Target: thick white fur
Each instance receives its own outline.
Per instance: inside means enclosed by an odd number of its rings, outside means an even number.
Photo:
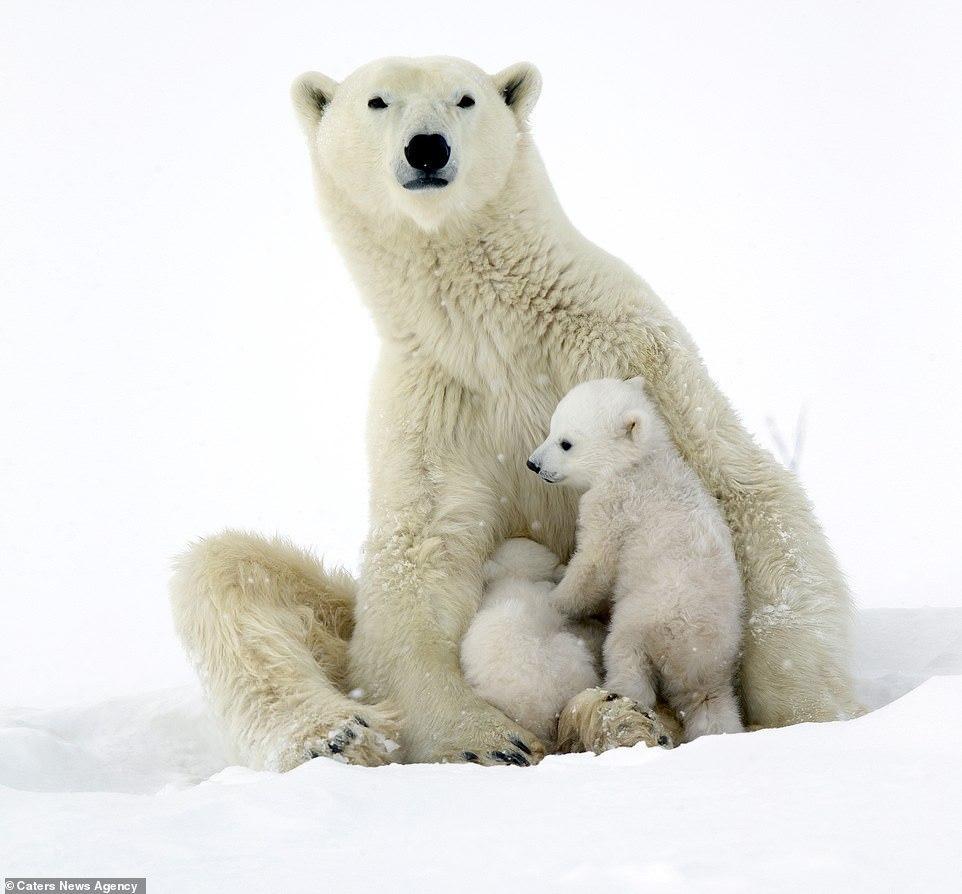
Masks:
[[[267,540],[240,531],[227,531],[217,537],[201,541],[177,561],[171,585],[174,617],[177,629],[196,664],[214,708],[226,725],[227,741],[233,758],[257,769],[287,770],[319,754],[374,766],[393,761],[396,752],[394,719],[388,706],[363,706],[342,694],[347,676],[347,643],[354,626],[355,581],[341,570],[328,571],[312,556],[279,539]]]
[[[567,485],[582,493],[578,520],[577,549],[550,602],[566,614],[577,618],[595,612],[611,597],[613,606],[608,634],[604,644],[605,689],[633,698],[643,709],[654,710],[659,690],[682,721],[685,741],[704,734],[742,731],[733,680],[742,635],[744,596],[729,529],[716,502],[681,456],[646,395],[640,377],[627,381],[604,379],[579,384],[563,398],[552,417],[549,438],[531,455],[532,464],[547,483]]]
[[[572,386],[592,378],[642,375],[678,449],[722,506],[731,530],[749,604],[740,684],[748,723],[769,726],[847,716],[857,710],[847,670],[850,603],[844,581],[798,481],[750,438],[708,375],[689,336],[641,278],[576,232],[556,200],[526,122],[541,83],[534,68],[522,63],[492,77],[461,59],[386,59],[363,67],[339,84],[317,73],[302,77],[292,91],[311,155],[320,206],[381,334],[383,344],[370,406],[371,525],[357,593],[356,617],[344,687],[362,689],[374,701],[389,699],[399,714],[401,743],[407,760],[462,760],[465,751],[488,756],[523,736],[536,758],[540,749],[532,735],[477,696],[460,675],[459,644],[481,600],[483,562],[509,536],[531,535],[566,560],[573,548],[577,499],[569,491],[546,487],[524,469],[523,460],[544,435],[554,406]],[[289,571],[268,541],[251,543],[252,559],[230,538],[203,542],[183,563],[188,570],[174,582],[175,616],[227,724],[255,756],[276,748],[299,705],[323,697],[318,724],[339,725],[351,704],[317,667],[309,600],[327,599],[324,578]],[[407,139],[419,132],[446,133],[459,172],[448,188],[415,192],[403,189],[396,176]],[[252,566],[265,572],[256,588],[245,588],[236,576]],[[206,568],[211,549],[230,546],[231,561]],[[390,105],[374,112],[366,104],[378,92]],[[455,104],[466,91],[477,101],[469,110]]]
[[[484,566],[485,585],[481,605],[461,643],[461,664],[464,677],[477,694],[552,747],[556,741],[559,715],[569,700],[584,690],[598,685],[599,677],[589,640],[552,605],[549,595],[564,571],[557,556],[545,547],[524,538],[506,540]]]

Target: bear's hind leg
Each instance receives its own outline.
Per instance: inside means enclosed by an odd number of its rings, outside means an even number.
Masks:
[[[253,768],[286,771],[318,755],[370,766],[393,761],[395,720],[383,706],[365,706],[342,694],[347,664],[347,640],[353,628],[354,582],[345,572],[327,572],[315,558],[280,539],[269,540],[241,532],[231,531],[195,543],[176,563],[170,589],[175,626],[199,672],[214,711],[225,727],[235,757]]]

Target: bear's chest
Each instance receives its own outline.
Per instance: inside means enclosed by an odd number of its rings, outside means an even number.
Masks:
[[[457,378],[473,389],[495,395],[504,394],[510,399],[519,393],[539,387],[552,377],[551,352],[543,333],[522,313],[513,308],[482,300],[478,296],[457,299],[439,299],[440,323],[431,336],[425,332],[423,342],[431,344],[439,361]]]

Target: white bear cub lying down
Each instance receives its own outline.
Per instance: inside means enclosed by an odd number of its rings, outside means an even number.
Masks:
[[[604,646],[605,688],[635,700],[644,709],[652,709],[659,693],[679,715],[687,742],[703,734],[739,732],[743,729],[732,683],[740,646],[744,596],[729,529],[717,503],[679,453],[645,392],[642,380],[601,379],[576,386],[561,400],[552,417],[549,437],[531,456],[527,465],[549,484],[563,484],[583,492],[578,517],[577,549],[550,601],[561,611],[575,618],[591,614],[612,598],[612,616]]]
[[[464,677],[480,696],[549,744],[556,740],[558,715],[571,698],[599,682],[591,648],[585,638],[592,638],[591,628],[571,624],[550,602],[548,597],[564,570],[557,556],[546,547],[526,539],[511,539],[504,542],[484,565],[485,587],[481,605],[461,644],[461,661]]]

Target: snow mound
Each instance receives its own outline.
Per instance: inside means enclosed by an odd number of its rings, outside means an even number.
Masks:
[[[550,757],[533,769],[443,765],[392,766],[370,770],[317,759],[283,776],[226,766],[221,745],[196,689],[186,688],[65,711],[0,711],[0,855],[5,875],[147,876],[152,891],[387,890],[609,890],[711,891],[847,889],[852,891],[950,889],[962,873],[955,837],[962,824],[962,778],[957,757],[962,731],[962,610],[871,611],[860,618],[858,660],[860,691],[874,712],[858,720],[704,739],[669,752],[641,747],[606,754]]]
[[[182,787],[200,782],[225,767],[225,752],[218,730],[197,687],[189,686],[142,695],[113,699],[92,706],[57,710],[0,709],[0,785],[35,791],[154,793],[167,786]]]
[[[933,676],[962,674],[962,608],[928,608],[924,609],[892,609],[865,611],[859,615],[856,630],[855,666],[860,701],[873,710],[902,696]]]

